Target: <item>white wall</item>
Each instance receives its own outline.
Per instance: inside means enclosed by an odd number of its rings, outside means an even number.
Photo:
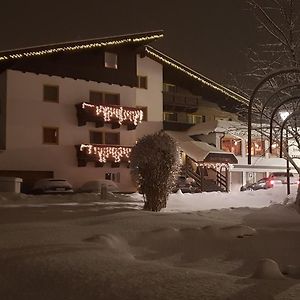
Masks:
[[[137,59],[137,75],[142,76],[147,76],[148,80],[148,88],[144,89],[136,88],[136,105],[146,107],[148,108],[148,122],[143,122],[138,125],[137,130],[137,136],[141,137],[146,134],[150,134],[158,131],[163,128],[163,96],[162,92],[163,82],[163,70],[162,65],[152,60],[147,57],[140,58],[138,54]]]
[[[137,105],[148,106],[148,119],[156,124],[161,124],[162,114],[162,102],[161,89],[157,87],[162,85],[162,71],[161,66],[147,59],[143,63],[139,58],[139,72],[148,76],[149,90],[144,90],[122,86],[65,78],[55,76],[39,75],[10,70],[7,71],[7,150],[0,154],[0,169],[9,170],[54,171],[54,176],[66,178],[76,187],[86,180],[98,178],[104,178],[106,171],[121,172],[121,188],[124,190],[133,185],[129,174],[130,170],[123,167],[117,169],[101,168],[96,168],[92,165],[85,167],[77,167],[76,151],[74,145],[84,143],[89,143],[89,130],[120,132],[120,145],[134,145],[137,138],[137,133],[141,134],[142,129],[155,126],[145,124],[136,130],[129,131],[124,127],[112,130],[108,124],[102,128],[95,128],[94,122],[78,128],[75,104],[89,100],[89,90],[120,93],[120,105],[133,107]],[[42,129],[44,127],[59,127],[59,145],[46,145],[42,143]],[[59,103],[52,103],[43,101],[43,84],[59,85]],[[146,72],[149,66],[149,73]]]

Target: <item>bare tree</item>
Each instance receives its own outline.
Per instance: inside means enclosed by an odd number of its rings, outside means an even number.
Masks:
[[[257,45],[248,51],[247,55],[248,59],[248,67],[246,71],[235,78],[231,87],[240,87],[235,89],[250,99],[250,117],[248,113],[248,122],[251,123],[251,128],[270,140],[270,148],[274,144],[280,144],[282,156],[290,162],[300,175],[300,169],[297,163],[297,157],[293,157],[289,152],[289,148],[294,147],[300,151],[300,107],[300,75],[299,71],[300,63],[300,25],[299,21],[300,5],[300,1],[296,0],[248,0],[247,2],[251,11],[257,22]],[[300,210],[300,193],[298,190],[297,201]]]

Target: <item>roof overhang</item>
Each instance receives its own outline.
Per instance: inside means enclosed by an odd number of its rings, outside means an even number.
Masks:
[[[187,155],[197,162],[223,163],[227,163],[234,164],[238,163],[238,161],[234,154],[226,152],[204,142],[196,141],[189,137],[186,133],[180,132],[176,132],[166,131],[166,133],[170,135],[177,143],[180,149]]]
[[[248,106],[249,100],[241,95],[221,85],[201,74],[181,63],[152,47],[146,45],[145,50],[145,55],[162,64],[174,71],[179,73],[190,80],[197,84],[195,89],[199,88],[202,89],[207,88],[211,90],[213,94],[221,96],[223,99],[221,104],[220,99],[216,99],[218,104],[225,105],[225,106],[231,104],[231,110],[233,108],[232,104],[237,103],[244,106]]]
[[[17,60],[39,56],[49,55],[54,54],[66,52],[71,52],[92,49],[117,46],[128,45],[144,45],[155,40],[163,37],[163,31],[159,30],[160,31],[154,31],[122,35],[101,38],[84,40],[66,42],[47,45],[37,46],[17,49],[4,51],[0,51],[0,62],[4,62]]]

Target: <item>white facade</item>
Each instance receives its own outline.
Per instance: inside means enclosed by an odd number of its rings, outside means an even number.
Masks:
[[[134,189],[131,181],[130,170],[123,166],[116,168],[105,167],[96,169],[93,164],[89,164],[85,167],[78,167],[75,148],[74,146],[83,143],[89,143],[89,130],[104,132],[120,132],[120,146],[133,146],[139,136],[162,129],[162,66],[147,58],[141,58],[137,56],[138,75],[148,76],[148,89],[141,89],[124,86],[58,77],[10,70],[6,71],[6,148],[0,155],[0,170],[31,171],[54,171],[54,177],[68,179],[76,189],[85,181],[95,179],[104,179],[106,172],[119,173],[120,180],[119,185],[121,191],[129,191]],[[123,126],[117,129],[112,129],[107,125],[101,128],[95,128],[95,123],[88,123],[84,126],[78,127],[75,104],[89,100],[89,91],[99,91],[120,94],[120,105],[130,107],[143,106],[148,106],[148,121],[138,125],[136,130],[128,130]],[[43,144],[43,127],[59,127],[59,145],[51,145]],[[43,85],[54,85],[59,86],[59,103],[55,103],[43,101]],[[5,78],[5,72],[1,77]]]

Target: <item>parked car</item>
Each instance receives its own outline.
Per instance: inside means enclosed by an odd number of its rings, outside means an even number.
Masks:
[[[119,192],[119,189],[116,183],[110,180],[93,180],[85,183],[79,188],[78,192],[95,193],[100,193],[101,191],[102,186],[105,185],[107,189],[107,191],[112,192]]]
[[[269,175],[269,177],[270,179],[275,180],[280,180],[283,184],[287,184],[287,172],[274,172]],[[291,184],[298,184],[299,182],[298,178],[293,173],[289,173],[290,183]]]
[[[44,194],[63,193],[70,193],[74,192],[72,186],[68,181],[64,179],[49,178],[47,179],[42,179],[36,182],[33,187],[32,192],[34,194]]]
[[[254,183],[242,186],[240,189],[240,191],[253,190],[267,189],[272,188],[279,185],[282,185],[282,181],[278,179],[273,179],[269,177],[265,178],[263,178]]]

